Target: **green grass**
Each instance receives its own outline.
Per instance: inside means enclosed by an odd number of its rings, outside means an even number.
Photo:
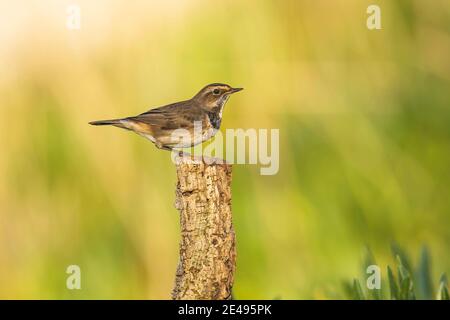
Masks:
[[[362,300],[414,300],[418,299],[423,300],[450,300],[449,295],[447,278],[445,274],[441,275],[436,287],[432,280],[433,276],[431,270],[431,263],[429,253],[427,248],[423,247],[420,254],[419,260],[416,265],[413,265],[408,255],[399,247],[395,245],[392,250],[395,261],[394,268],[387,264],[385,277],[382,277],[380,289],[374,288],[370,289],[366,285],[366,279],[360,280],[356,278],[351,281],[344,282],[342,296],[347,299]],[[367,266],[375,264],[375,260],[371,256],[363,265],[364,270]]]

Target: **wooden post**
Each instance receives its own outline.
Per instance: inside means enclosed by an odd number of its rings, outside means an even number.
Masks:
[[[189,157],[178,157],[176,161],[177,175],[176,201],[174,206],[180,211],[181,237],[179,263],[176,273],[175,285],[172,294],[172,299],[189,299],[210,300],[231,299],[231,293],[234,277],[236,256],[235,245],[235,235],[232,223],[231,200],[231,165],[223,163],[206,164],[204,160],[193,160]]]

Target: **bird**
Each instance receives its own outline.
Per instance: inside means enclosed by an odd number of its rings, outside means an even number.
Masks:
[[[194,96],[191,99],[170,104],[155,108],[135,116],[117,119],[92,121],[88,123],[95,126],[110,125],[132,131],[149,140],[159,149],[172,151],[175,148],[188,148],[204,142],[210,139],[219,131],[222,120],[224,106],[231,95],[244,89],[242,88],[234,88],[229,85],[221,83],[212,83],[204,87]]]

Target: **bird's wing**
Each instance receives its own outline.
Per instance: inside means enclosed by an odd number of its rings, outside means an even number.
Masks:
[[[124,119],[124,120],[132,122],[133,130],[142,133],[147,133],[156,138],[160,136],[167,135],[168,132],[176,129],[186,129],[190,131],[193,129],[195,121],[202,121],[204,117],[204,112],[190,101],[185,101],[168,105],[150,110],[137,116]]]

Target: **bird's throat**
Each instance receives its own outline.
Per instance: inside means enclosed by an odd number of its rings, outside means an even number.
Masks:
[[[211,125],[214,129],[219,130],[221,122],[221,112],[217,111],[211,111],[213,112],[208,112],[208,114],[209,120]]]
[[[229,96],[225,96],[220,99],[215,107],[211,111],[207,113],[212,127],[217,130],[219,130],[221,124],[223,109],[227,101]]]

